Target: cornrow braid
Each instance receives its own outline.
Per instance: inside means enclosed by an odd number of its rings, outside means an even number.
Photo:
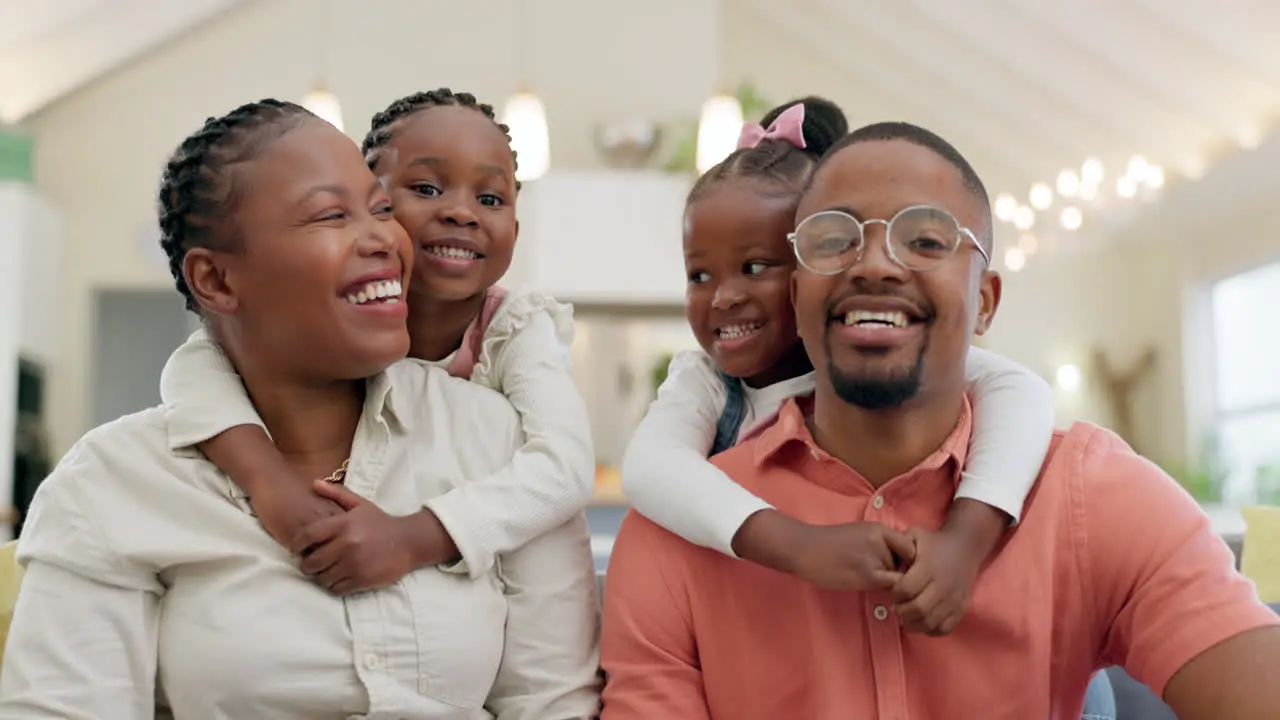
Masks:
[[[761,119],[761,125],[768,126],[786,110],[798,104],[804,107],[805,114],[802,129],[805,147],[801,148],[785,140],[765,140],[753,147],[738,149],[698,178],[687,197],[690,203],[705,195],[711,187],[721,181],[731,179],[750,179],[759,181],[783,197],[799,197],[823,153],[847,133],[847,121],[841,109],[833,103],[822,98],[810,96],[783,104],[773,109]]]
[[[392,102],[387,108],[373,116],[370,130],[363,140],[362,151],[370,168],[374,170],[381,157],[381,149],[395,137],[397,130],[395,126],[402,119],[432,107],[445,106],[458,106],[476,109],[493,122],[511,144],[512,140],[509,126],[498,121],[492,105],[479,102],[473,94],[464,92],[455,93],[447,87],[435,90],[415,93]],[[518,168],[517,153],[512,148],[513,167]],[[520,189],[521,183],[516,181],[516,190]]]
[[[199,309],[183,272],[185,254],[194,247],[228,250],[236,248],[236,236],[223,236],[218,231],[236,206],[240,194],[229,172],[234,165],[250,160],[290,129],[315,116],[300,105],[272,98],[240,106],[224,116],[208,118],[200,130],[186,138],[172,154],[165,168],[158,194],[158,211],[161,240],[177,290],[184,296],[187,309],[195,313]]]

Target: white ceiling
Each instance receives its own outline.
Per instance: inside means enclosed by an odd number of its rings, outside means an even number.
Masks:
[[[15,123],[52,101],[225,10],[243,0],[0,0],[0,122]]]
[[[1198,178],[1226,154],[1259,144],[1280,110],[1280,2],[1266,0],[898,0],[870,6],[850,0],[745,0],[750,11],[847,71],[852,85],[869,86],[897,107],[875,107],[861,122],[898,117],[916,120],[957,143],[977,164],[993,193],[1008,192],[1027,205],[1032,182],[1055,184],[1059,171],[1079,168],[1088,157],[1101,160],[1107,172],[1095,199],[1081,203],[1088,223],[1102,218],[1113,224],[1131,215],[1114,186],[1134,154],[1163,166],[1170,183]],[[1059,219],[1042,212],[1036,222],[1036,232]]]
[[[1026,204],[1032,182],[1053,183],[1060,170],[1080,167],[1085,158],[1100,158],[1108,172],[1096,199],[1085,206],[1087,216],[1118,216],[1114,182],[1134,153],[1165,166],[1170,181],[1199,176],[1225,154],[1258,143],[1276,118],[1280,102],[1280,3],[1273,0],[901,0],[871,5],[851,0],[725,0],[725,11],[753,13],[847,73],[851,87],[873,87],[893,106],[872,108],[854,122],[900,117],[914,118],[959,144],[975,161],[994,193],[1009,192]],[[0,0],[0,122],[16,122],[66,93],[245,0]]]

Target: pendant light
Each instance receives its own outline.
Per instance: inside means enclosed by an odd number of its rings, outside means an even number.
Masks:
[[[301,105],[320,118],[330,123],[345,133],[340,103],[336,95],[329,90],[323,79],[318,79],[311,91],[302,100]],[[313,60],[318,78],[322,78],[327,69],[327,58],[326,49],[327,31],[330,24],[327,15],[332,9],[327,1],[313,6]]]
[[[516,179],[522,182],[535,180],[546,174],[550,166],[549,128],[544,104],[526,83],[520,83],[516,93],[506,101],[500,120],[509,127],[512,140],[512,147],[517,156]],[[514,44],[516,61],[520,64],[520,72],[526,74],[535,57],[532,48],[536,28],[530,13],[530,0],[521,0],[515,26],[516,37]]]
[[[734,151],[741,132],[744,120],[742,106],[737,98],[727,93],[722,93],[713,96],[706,100],[702,107],[697,136],[696,153],[696,166],[699,173],[704,173]]]
[[[513,147],[517,156],[516,178],[522,182],[535,180],[545,175],[550,165],[549,132],[545,108],[538,96],[527,90],[521,89],[506,102],[502,115],[502,122],[509,126]]]
[[[317,83],[316,87],[303,98],[302,105],[317,116],[335,126],[339,131],[344,131],[341,108],[338,98],[321,83]]]

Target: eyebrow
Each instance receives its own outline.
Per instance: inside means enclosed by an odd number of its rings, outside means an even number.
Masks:
[[[447,164],[443,158],[432,156],[424,156],[413,159],[409,164],[409,167],[421,166],[423,167],[434,168]],[[490,164],[480,163],[475,166],[486,175],[497,175],[505,178],[509,173],[506,169],[500,166]]]
[[[840,206],[832,206],[825,208],[818,212],[840,212],[851,216],[860,221],[865,219],[861,213],[851,207],[842,205]]]
[[[294,204],[299,205],[304,203],[313,196],[324,193],[330,193],[344,198],[348,196],[346,188],[340,185],[330,184],[311,186]]]
[[[343,185],[329,184],[311,186],[297,201],[294,205],[300,205],[304,203],[313,196],[324,193],[329,193],[345,199],[350,195],[347,190]],[[370,185],[366,195],[372,195],[382,188],[382,184],[380,180],[375,178],[374,182]]]

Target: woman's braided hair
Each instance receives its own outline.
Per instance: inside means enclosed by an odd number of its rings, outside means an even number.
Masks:
[[[231,172],[235,165],[251,160],[286,132],[315,117],[310,111],[296,104],[272,98],[240,106],[224,116],[208,118],[200,130],[186,138],[172,154],[165,168],[158,194],[158,211],[162,247],[166,253],[177,290],[184,296],[187,309],[195,312],[199,309],[183,272],[184,257],[190,248],[197,247],[224,250],[234,250],[238,241],[234,234],[227,236],[219,232],[228,217],[233,213],[240,198],[240,191]]]
[[[420,92],[398,99],[372,118],[371,127],[362,144],[362,151],[371,169],[375,169],[381,157],[381,149],[396,136],[395,125],[399,120],[431,107],[446,106],[457,106],[475,109],[491,120],[504,135],[510,145],[512,139],[509,126],[498,121],[493,106],[479,102],[473,94],[464,92],[456,93],[446,87],[435,90]],[[513,148],[512,153],[513,167],[518,167],[517,154]],[[521,188],[518,180],[515,188]]]

